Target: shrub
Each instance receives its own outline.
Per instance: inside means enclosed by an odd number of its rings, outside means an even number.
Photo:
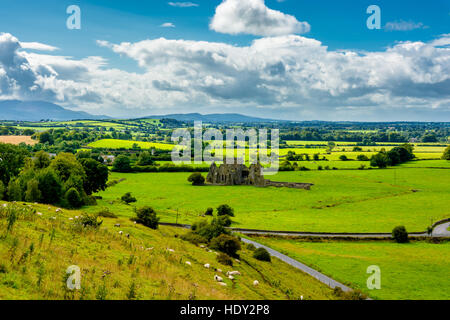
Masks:
[[[226,227],[230,227],[232,223],[232,222],[231,218],[227,215],[223,215],[225,216],[220,216],[218,217],[218,221],[222,226]]]
[[[238,257],[237,252],[237,251],[241,249],[241,246],[239,240],[235,237],[226,234],[222,234],[212,239],[210,244],[210,248],[220,251],[229,255],[230,256],[234,257]]]
[[[82,203],[82,200],[80,195],[78,191],[74,188],[70,188],[66,193],[65,195],[65,199],[70,208],[77,208],[81,207]]]
[[[217,255],[216,260],[220,263],[227,266],[233,266],[233,262],[232,258],[228,255],[224,253],[219,253],[221,254]]]
[[[124,155],[119,155],[115,160],[113,164],[113,168],[112,171],[119,172],[123,172],[125,173],[130,172],[132,171],[130,158]]]
[[[448,146],[444,151],[442,158],[444,160],[450,160],[450,146]]]
[[[121,197],[121,200],[127,204],[133,203],[138,201],[137,200],[136,198],[132,196],[130,192],[129,192],[125,194]]]
[[[208,241],[207,239],[191,231],[185,234],[180,237],[181,239],[192,243],[193,244],[198,245],[202,243],[207,243]]]
[[[205,215],[210,216],[214,215],[213,214],[213,210],[214,212],[213,208],[208,208],[205,213]]]
[[[256,249],[256,248],[252,243],[248,243],[246,246],[247,249],[251,251],[255,251]]]
[[[347,161],[348,159],[346,155],[342,155],[338,158],[342,161]]]
[[[254,252],[253,257],[258,260],[262,261],[271,262],[271,257],[268,251],[264,248],[257,248]]]
[[[357,156],[357,160],[360,161],[369,161],[369,159],[366,155],[362,154],[361,154]]]
[[[335,287],[334,291],[333,289],[333,294],[343,300],[366,300],[367,298],[368,297],[361,292],[362,291],[357,290],[353,290],[348,292],[344,292],[341,287]]]
[[[84,214],[80,217],[79,222],[83,227],[91,227],[96,229],[100,227],[102,225],[103,221],[99,221],[98,218],[98,216],[94,215],[90,215],[86,213],[82,213]]]
[[[99,211],[97,214],[97,216],[101,217],[112,218],[117,218],[117,215],[116,215],[112,212],[108,209],[110,208],[104,208],[104,209]]]
[[[194,223],[191,228],[193,232],[199,235],[204,238],[209,242],[213,238],[220,236],[222,234],[228,234],[228,232],[218,219],[214,219],[209,223],[205,221],[202,221],[198,223]]]
[[[152,229],[158,229],[159,221],[160,220],[157,216],[155,211],[150,207],[146,206],[146,207],[141,208],[136,211],[136,218],[133,220]]]
[[[392,232],[392,236],[397,243],[406,243],[409,241],[408,238],[408,232],[407,232],[405,227],[403,226],[399,226],[395,228],[394,228]]]
[[[221,205],[217,208],[217,212],[218,216],[222,216],[227,215],[233,217],[234,217],[234,209],[229,206],[230,205],[224,204],[222,205]]]
[[[199,186],[204,185],[205,181],[205,179],[201,173],[197,172],[192,174],[188,177],[188,181],[192,183],[192,185],[197,186]]]

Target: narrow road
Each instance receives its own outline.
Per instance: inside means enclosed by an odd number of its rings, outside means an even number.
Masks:
[[[257,248],[265,248],[271,255],[292,266],[306,273],[320,281],[333,289],[339,286],[344,292],[352,291],[352,289],[337,281],[323,274],[316,270],[311,268],[306,265],[283,254],[271,248],[249,239],[241,238],[244,243],[249,243],[253,244]]]
[[[450,231],[448,231],[448,229],[450,226],[450,222],[448,222],[436,226],[433,230],[432,236],[435,237],[450,237]]]

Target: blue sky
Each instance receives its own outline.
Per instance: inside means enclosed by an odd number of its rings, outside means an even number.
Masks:
[[[50,52],[28,48],[18,49],[17,54],[25,59],[34,73],[39,90],[34,89],[31,94],[2,90],[0,98],[46,99],[70,107],[117,116],[156,114],[175,112],[240,112],[246,114],[286,118],[311,119],[329,118],[339,120],[384,120],[379,111],[393,104],[397,109],[384,116],[397,120],[421,120],[426,113],[431,121],[449,115],[448,79],[442,73],[448,69],[448,46],[445,35],[450,33],[450,2],[442,0],[424,1],[381,1],[349,0],[337,1],[265,0],[265,6],[285,16],[278,23],[287,23],[292,32],[280,31],[273,35],[270,30],[243,29],[236,33],[232,27],[240,23],[236,20],[211,28],[212,19],[247,19],[252,14],[238,12],[219,15],[216,10],[223,0],[191,0],[192,5],[177,6],[163,0],[141,1],[137,0],[119,1],[104,0],[90,1],[64,1],[58,0],[22,1],[0,0],[0,33],[8,34],[21,43],[37,42],[59,48]],[[191,64],[190,76],[180,79],[177,75],[187,70],[178,54],[159,57],[142,57],[149,49],[153,55],[162,53],[154,48],[157,44],[170,51],[172,45],[186,54],[197,50],[199,42],[214,43],[239,48],[251,48],[254,41],[278,38],[264,43],[273,49],[271,44],[291,35],[320,42],[323,61],[304,61],[301,54],[296,55],[295,39],[289,39],[290,51],[276,61],[269,57],[261,62],[255,55],[253,63],[282,67],[284,76],[268,81],[261,70],[239,64],[244,62],[236,60],[232,64],[236,69],[223,72],[224,65],[217,64],[213,67]],[[368,81],[367,85],[350,93],[347,86],[338,89],[336,82],[345,81],[352,84],[347,75],[336,74],[338,67],[333,55],[344,50],[359,55],[378,52],[387,55],[393,47],[397,54],[381,58],[391,62],[406,51],[396,45],[404,42],[429,44],[443,38],[444,46],[431,45],[437,52],[432,58],[424,48],[414,59],[435,59],[424,64],[423,69],[433,64],[435,74],[429,76],[430,70],[415,70],[414,64],[401,68],[413,70],[395,81],[410,87],[412,82],[423,92],[422,96],[409,93],[407,88],[397,88],[389,93],[391,100],[382,99],[388,89],[385,83],[378,85],[380,78],[366,79],[361,73],[376,74],[372,60],[362,61],[344,61],[350,71],[357,65],[357,81]],[[90,78],[99,77],[107,85],[105,78],[115,71],[124,72],[122,78],[138,74],[154,85],[150,88],[142,87],[143,97],[124,107],[122,101],[110,93],[98,91]],[[77,4],[81,9],[82,30],[67,30],[66,25],[66,7]],[[374,4],[380,6],[382,30],[370,30],[366,27],[367,7]],[[322,79],[308,81],[312,76],[303,74],[310,64],[316,71],[322,63],[328,68],[325,74],[337,77],[330,83]],[[230,55],[228,60],[239,59],[229,47],[217,49],[208,47],[201,49],[203,53]],[[70,73],[69,64],[88,70],[85,75],[78,74],[71,79],[69,75],[62,76],[61,64],[65,64],[64,71]],[[154,40],[159,38],[193,42],[180,44],[168,43],[142,43],[145,39]],[[307,31],[294,28],[287,15],[295,17],[297,23],[305,23],[310,26]],[[248,94],[240,91],[239,81],[253,81],[254,85],[247,90]],[[161,61],[165,61],[173,76],[158,78],[164,68]],[[43,56],[54,55],[65,61],[56,66]],[[55,81],[62,81],[59,88],[49,88],[50,77]],[[78,93],[68,87],[67,80],[76,81]],[[100,57],[102,62],[86,63],[86,57]],[[304,94],[295,95],[295,86],[300,86]],[[201,86],[195,92],[192,85],[202,82]],[[239,3],[258,1],[264,4],[263,0],[243,0]],[[197,69],[202,70],[197,79],[193,74]],[[147,92],[151,97],[161,96],[148,102]],[[261,87],[269,91],[266,99]],[[305,76],[304,82],[297,81],[299,76]],[[368,99],[359,99],[356,94],[364,95]],[[52,70],[41,75],[41,69]],[[97,98],[85,100],[84,95]],[[132,44],[124,49],[123,42]],[[174,27],[162,27],[169,22]],[[278,46],[275,55],[282,51]],[[162,98],[166,93],[167,103]],[[140,80],[134,78],[127,83]]]

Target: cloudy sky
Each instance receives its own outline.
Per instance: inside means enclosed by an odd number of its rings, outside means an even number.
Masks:
[[[239,113],[255,116],[297,120],[353,120],[382,121],[391,120],[450,121],[450,2],[446,0],[421,1],[305,0],[196,0],[189,1],[139,0],[115,1],[105,0],[75,1],[55,0],[25,1],[0,0],[0,99],[45,100],[73,109],[125,118],[159,114],[198,112],[203,113]],[[77,4],[81,10],[81,30],[71,30],[66,27],[66,8]],[[367,9],[373,3],[381,8],[381,30],[367,29]]]

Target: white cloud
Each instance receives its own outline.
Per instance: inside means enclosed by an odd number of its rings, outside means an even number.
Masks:
[[[429,27],[425,26],[422,22],[417,23],[410,21],[397,21],[395,22],[390,22],[386,23],[385,27],[385,30],[390,31],[409,31],[417,29],[425,29]]]
[[[25,49],[35,50],[42,51],[54,51],[59,50],[59,48],[49,45],[40,43],[38,42],[21,42],[21,47]]]
[[[133,43],[126,42],[117,44],[98,40],[99,45],[110,49],[114,52],[137,61],[143,71],[139,74],[109,67],[107,61],[100,57],[89,57],[79,60],[68,57],[27,52],[20,48],[20,41],[8,34],[1,34],[0,39],[0,97],[28,98],[49,100],[66,105],[77,105],[89,112],[130,117],[159,113],[198,111],[203,112],[234,112],[249,113],[257,111],[278,116],[282,111],[291,118],[307,117],[311,119],[344,117],[348,120],[355,116],[367,119],[370,113],[386,115],[388,110],[403,116],[412,110],[450,112],[450,35],[444,35],[431,42],[401,42],[383,51],[368,52],[344,51],[332,51],[317,40],[295,35],[262,38],[254,41],[248,46],[237,46],[216,42],[158,39],[146,40]]]
[[[266,6],[264,0],[224,0],[217,8],[214,16],[210,24],[210,28],[217,32],[231,34],[250,34],[260,36],[272,36],[292,34],[302,34],[310,31],[310,25],[306,22],[300,22],[294,16],[282,13],[282,12],[270,9]]]
[[[175,28],[175,25],[174,24],[170,22],[166,22],[166,23],[161,24],[161,27],[168,28]]]
[[[199,5],[195,3],[189,2],[168,2],[169,5],[175,7],[187,8],[188,7],[198,7]]]

